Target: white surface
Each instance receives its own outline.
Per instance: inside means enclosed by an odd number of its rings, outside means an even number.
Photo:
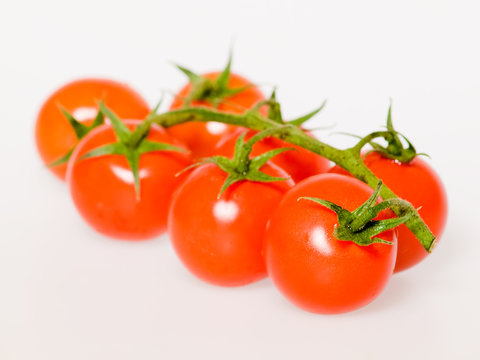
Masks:
[[[335,359],[480,358],[478,339],[480,332],[480,278],[478,224],[478,158],[480,79],[478,1],[237,1],[56,1],[2,1],[0,2],[0,118],[2,122],[0,186],[0,359]],[[261,84],[267,93],[273,83],[279,86],[279,98],[287,115],[292,116],[311,110],[327,97],[330,103],[314,124],[320,126],[336,124],[335,130],[365,134],[384,124],[389,97],[394,99],[394,123],[416,143],[418,149],[429,153],[448,190],[450,205],[449,224],[438,248],[426,262],[393,278],[384,293],[372,304],[356,312],[339,316],[319,316],[302,312],[285,301],[267,280],[239,289],[224,289],[205,285],[188,274],[176,258],[166,236],[140,244],[105,239],[85,225],[73,207],[66,188],[42,166],[34,148],[33,131],[35,114],[46,95],[68,80],[91,74],[123,80],[140,90],[153,106],[163,89],[177,90],[186,80],[167,62],[172,59],[201,72],[223,67],[232,40],[235,48],[234,70]],[[346,145],[353,140],[325,131],[317,133],[333,144]]]

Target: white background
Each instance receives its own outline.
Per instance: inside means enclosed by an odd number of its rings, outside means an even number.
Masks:
[[[0,1],[0,159],[0,359],[333,359],[480,358],[480,278],[478,214],[480,63],[479,43],[480,29],[478,1],[441,0],[389,1],[131,1]],[[44,168],[35,151],[33,132],[36,112],[47,95],[66,81],[83,76],[103,76],[128,82],[154,105],[163,89],[175,91],[186,81],[168,62],[174,60],[200,72],[223,68],[230,45],[234,45],[234,70],[261,84],[266,94],[275,84],[286,115],[293,116],[311,110],[327,97],[329,104],[313,123],[317,126],[337,125],[334,129],[320,131],[316,134],[336,146],[351,144],[351,139],[329,133],[336,130],[364,134],[383,126],[390,97],[392,101],[395,126],[412,139],[420,151],[428,152],[448,191],[450,208],[447,229],[436,251],[419,266],[393,277],[386,290],[374,303],[353,313],[336,316],[320,316],[302,312],[285,301],[267,280],[243,288],[225,289],[206,285],[190,275],[177,260],[166,236],[142,243],[120,242],[98,235],[83,222],[72,205],[66,187]]]

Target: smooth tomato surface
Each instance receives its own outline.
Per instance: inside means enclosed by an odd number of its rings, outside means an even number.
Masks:
[[[129,239],[148,239],[166,230],[168,208],[172,193],[181,180],[176,174],[190,164],[189,156],[182,153],[168,151],[152,152],[141,155],[139,162],[140,188],[140,199],[137,199],[133,175],[124,156],[116,155],[109,155],[79,160],[84,154],[93,149],[106,144],[115,142],[116,138],[112,127],[108,125],[102,125],[94,130],[81,140],[73,154],[68,166],[67,178],[72,198],[79,212],[86,221],[100,233],[116,238]],[[148,140],[167,143],[186,148],[161,128],[153,125],[147,138]],[[141,121],[124,121],[132,131]]]
[[[49,164],[65,155],[78,141],[72,128],[68,121],[60,110],[59,106],[63,107],[80,121],[88,125],[92,122],[98,111],[97,101],[101,100],[121,118],[127,118],[144,119],[149,113],[149,107],[145,100],[134,90],[125,84],[110,80],[93,78],[73,81],[65,85],[53,93],[44,103],[37,117],[36,126],[36,144],[41,157],[45,164]],[[52,172],[61,179],[65,179],[66,169],[66,164],[51,168]]]
[[[375,152],[371,152],[364,157],[364,161],[368,168],[389,187],[395,194],[411,203],[415,208],[419,208],[419,214],[439,241],[446,223],[448,206],[446,193],[440,178],[429,165],[418,156],[408,164],[389,159]],[[398,244],[398,249],[395,272],[406,270],[423,260],[428,254],[410,230],[403,224],[397,228]],[[349,175],[345,170],[336,166],[328,171]]]
[[[212,284],[224,286],[238,286],[250,283],[266,276],[265,265],[261,254],[265,227],[270,214],[280,201],[285,191],[294,184],[290,181],[267,183],[241,181],[228,188],[218,200],[217,195],[228,175],[213,164],[205,164],[193,171],[179,187],[172,200],[169,216],[168,231],[175,250],[183,264],[197,277]],[[261,170],[271,175],[285,177],[285,171],[267,163]]]
[[[296,150],[286,151],[274,157],[270,161],[283,169],[290,175],[294,182],[298,182],[310,176],[326,172],[331,166],[329,161],[325,158],[296,145],[292,145],[275,137],[267,137],[254,144],[251,156],[256,156],[279,147],[290,147]],[[235,145],[237,139],[246,129],[240,128],[233,133],[220,140],[215,150],[215,154],[222,155],[228,157],[232,157],[234,153]],[[257,133],[250,129],[245,137],[246,141]]]
[[[204,123],[196,122],[189,122],[189,123],[177,125],[168,129],[171,134],[185,143],[192,151],[194,156],[201,157],[212,155],[214,149],[219,140],[226,135],[235,131],[237,127],[217,122],[208,122]],[[216,109],[227,112],[240,114],[249,109],[259,101],[264,100],[264,96],[257,87],[252,86],[240,93],[225,99]],[[179,91],[171,105],[170,110],[181,109],[184,105],[184,98],[190,93],[192,86],[190,82],[186,86]],[[241,76],[231,73],[228,88],[240,88],[252,83]],[[213,107],[208,102],[198,101],[193,101],[190,106],[196,106]],[[220,73],[217,71],[201,75],[212,80],[216,79]]]
[[[334,212],[309,200],[297,200],[303,196],[314,197],[330,201],[352,211],[366,201],[373,191],[365,184],[354,178],[335,174],[321,174],[309,178],[299,183],[287,193],[273,214],[266,232],[265,241],[265,259],[268,273],[275,285],[286,298],[299,307],[310,312],[327,314],[348,312],[359,308],[369,303],[376,298],[385,286],[393,271],[396,253],[396,239],[393,231],[387,231],[377,236],[385,240],[394,242],[394,245],[382,244],[374,244],[367,246],[361,246],[349,241],[342,241],[333,237],[332,233],[338,221]]]

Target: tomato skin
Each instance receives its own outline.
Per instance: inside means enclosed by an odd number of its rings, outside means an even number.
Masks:
[[[133,175],[124,156],[116,155],[109,155],[79,160],[84,154],[93,149],[106,144],[116,142],[114,131],[110,125],[103,125],[95,129],[81,140],[69,161],[67,175],[67,180],[72,198],[78,210],[84,219],[95,229],[102,234],[115,238],[133,240],[147,239],[156,236],[166,230],[168,210],[171,195],[183,178],[174,176],[191,163],[189,156],[184,153],[166,151],[146,153],[140,156],[139,164],[140,184],[140,199],[137,200],[133,179]],[[179,141],[173,138],[164,130],[153,124],[147,139],[154,141],[168,143],[185,148]],[[133,120],[124,121],[131,130],[142,121]]]
[[[189,123],[177,125],[167,129],[171,134],[183,142],[191,149],[194,156],[199,158],[208,156],[213,154],[213,150],[220,139],[236,130],[235,126],[214,122],[200,123],[202,122],[189,122]],[[240,93],[225,99],[225,101],[220,103],[217,109],[229,113],[240,114],[251,108],[260,101],[265,99],[258,87],[252,86]],[[179,91],[171,105],[170,110],[181,109],[184,105],[184,99],[190,92],[192,88],[191,82]],[[228,88],[240,88],[252,83],[237,74],[231,73]],[[201,106],[211,108],[213,107],[210,103],[203,101],[193,101],[190,106]],[[201,75],[209,79],[215,80],[221,72],[211,72]],[[263,115],[266,115],[266,111],[262,108]]]
[[[148,115],[150,111],[147,103],[138,93],[127,85],[112,80],[92,78],[87,78],[70,82],[58,89],[45,101],[37,116],[35,133],[37,148],[44,163],[49,164],[65,155],[78,141],[71,126],[59,108],[61,106],[74,115],[79,110],[86,110],[93,113],[81,122],[90,125],[98,109],[96,101],[104,100],[106,105],[122,118],[131,118],[142,119]],[[49,168],[60,179],[65,180],[67,164]]]
[[[371,152],[364,157],[364,161],[367,167],[389,187],[395,194],[411,203],[415,208],[419,208],[419,214],[436,237],[438,242],[442,234],[446,223],[448,208],[446,192],[440,178],[430,166],[418,156],[408,164],[389,159],[376,152]],[[394,272],[398,273],[411,267],[422,261],[428,254],[410,230],[403,224],[397,228],[398,246],[397,258]],[[329,172],[351,175],[349,173],[335,165]]]
[[[275,285],[286,298],[299,307],[310,312],[327,314],[342,313],[355,310],[369,303],[379,295],[391,276],[395,261],[396,251],[395,231],[387,231],[377,236],[388,241],[392,241],[394,245],[382,244],[374,244],[367,246],[360,246],[350,241],[340,241],[333,237],[332,233],[338,221],[334,212],[309,200],[296,200],[300,197],[306,196],[329,200],[351,211],[361,205],[371,194],[373,190],[357,179],[335,174],[321,174],[309,178],[299,183],[287,192],[271,218],[265,236],[265,259],[268,273]]]
[[[299,146],[293,145],[274,137],[267,137],[254,144],[251,155],[256,156],[279,147],[288,147],[296,149],[286,151],[274,157],[270,161],[284,170],[291,176],[292,180],[296,183],[308,177],[326,172],[331,166],[330,161],[323,157],[307,150]],[[215,154],[222,155],[228,157],[232,157],[234,153],[235,145],[237,139],[246,129],[240,128],[233,133],[220,140],[215,150]],[[258,132],[249,129],[244,139],[248,140]]]
[[[263,236],[270,213],[280,201],[285,191],[294,184],[290,181],[265,183],[242,181],[232,185],[217,200],[217,195],[228,175],[213,164],[205,164],[194,170],[179,187],[172,200],[168,223],[168,232],[174,248],[181,261],[195,276],[211,284],[230,287],[244,285],[266,277],[265,265],[261,253],[263,245]],[[285,177],[285,172],[273,165],[266,164],[261,170],[271,175]]]

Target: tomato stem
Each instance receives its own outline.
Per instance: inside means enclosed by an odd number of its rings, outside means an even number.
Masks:
[[[306,134],[302,129],[292,124],[280,132],[272,135],[291,144],[299,146],[330,160],[373,188],[377,186],[379,180],[361,159],[359,147],[355,147],[342,150],[327,144]],[[186,108],[152,116],[150,120],[164,127],[169,127],[192,121],[203,122],[214,121],[232,125],[240,126],[260,131],[269,129],[282,127],[286,125],[263,116],[257,111],[248,111],[243,114],[231,114],[213,109],[198,108]],[[436,238],[419,215],[417,210],[412,207],[412,214],[405,224],[418,239],[427,252],[431,252],[436,242]],[[379,193],[384,200],[398,198],[393,191],[383,184]],[[397,216],[402,216],[402,210],[395,206],[391,208]]]

